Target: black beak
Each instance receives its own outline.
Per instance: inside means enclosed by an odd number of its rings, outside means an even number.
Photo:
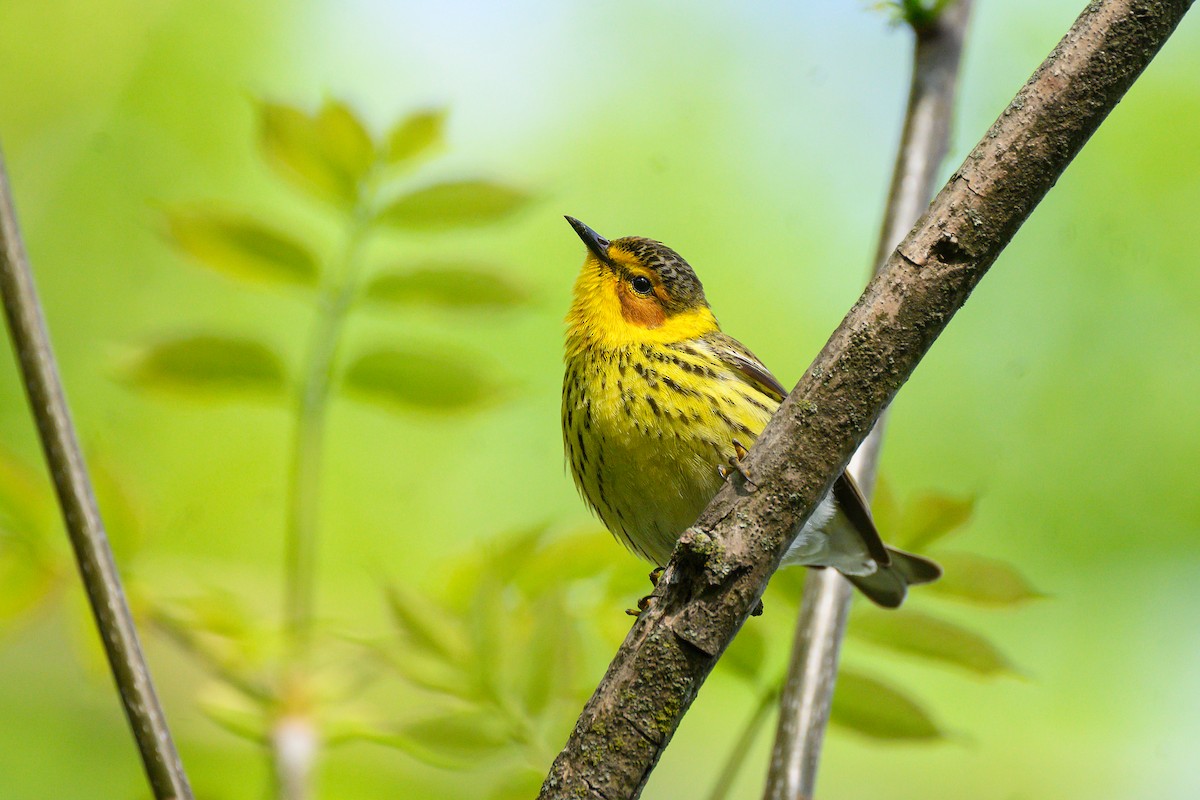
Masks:
[[[570,216],[565,216],[565,218],[592,253],[596,255],[602,263],[609,263],[608,253],[609,241],[598,234],[584,223]]]

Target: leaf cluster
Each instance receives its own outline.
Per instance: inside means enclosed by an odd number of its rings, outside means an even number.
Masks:
[[[170,244],[198,265],[249,286],[279,290],[310,305],[319,316],[333,322],[318,334],[319,343],[334,347],[346,315],[359,310],[388,318],[425,307],[470,314],[516,309],[530,301],[529,292],[501,266],[465,256],[414,257],[397,250],[396,237],[460,231],[505,220],[529,203],[529,194],[510,186],[481,178],[420,182],[413,172],[443,148],[446,114],[440,109],[408,114],[381,137],[373,136],[363,121],[343,101],[329,100],[312,113],[284,104],[264,102],[259,105],[260,146],[264,159],[278,177],[308,200],[342,232],[337,241],[321,240],[309,226],[284,226],[251,213],[205,204],[170,209],[164,216],[163,232]],[[365,347],[337,369],[337,382],[350,395],[389,410],[444,412],[477,408],[503,394],[503,387],[478,355],[439,338],[404,338]],[[135,386],[209,398],[237,396],[279,401],[303,381],[275,343],[224,331],[205,330],[161,335],[141,346],[124,373]],[[367,259],[366,244],[380,238]]]

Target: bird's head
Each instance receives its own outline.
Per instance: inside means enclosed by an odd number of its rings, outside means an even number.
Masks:
[[[588,343],[611,347],[642,343],[660,343],[681,341],[718,330],[719,326],[707,303],[701,283],[688,263],[675,251],[657,241],[640,237],[627,237],[611,240],[606,239],[578,220],[568,216],[567,220],[587,247],[587,255],[575,285],[574,300],[568,317],[569,337]]]

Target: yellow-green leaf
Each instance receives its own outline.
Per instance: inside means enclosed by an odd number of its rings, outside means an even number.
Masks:
[[[864,608],[854,615],[848,631],[857,638],[900,652],[954,666],[983,676],[1013,671],[1011,663],[993,644],[981,635],[948,621],[915,611],[884,611]]]
[[[495,270],[480,264],[460,264],[451,262],[442,264],[427,264],[402,272],[389,272],[376,276],[365,288],[365,298],[376,302],[403,305],[421,305],[472,310],[512,308],[528,301],[528,294],[521,287],[497,274]]]
[[[352,171],[347,164],[354,156],[338,151],[338,144],[330,144],[330,128],[342,129],[334,123],[322,123],[320,115],[312,116],[299,109],[287,105],[264,102],[260,104],[260,130],[261,142],[268,164],[282,177],[312,196],[343,206],[352,206],[358,198],[358,180],[361,176]]]
[[[206,266],[234,277],[256,281],[308,285],[314,284],[318,276],[318,264],[306,247],[282,233],[249,218],[203,210],[177,210],[167,213],[166,224],[168,237],[174,245]]]
[[[939,553],[938,560],[943,568],[943,578],[923,589],[945,596],[982,605],[1002,606],[1012,605],[1044,597],[1015,566],[1003,561],[966,553]]]
[[[551,593],[539,600],[533,622],[533,630],[524,654],[523,683],[522,699],[524,707],[532,718],[539,719],[554,702],[570,698],[579,655],[579,636],[573,624],[573,617],[568,613],[561,592]]]
[[[465,647],[462,636],[454,634],[450,622],[440,608],[399,586],[392,585],[387,588],[387,600],[393,622],[409,644],[440,659],[453,662],[464,657]]]
[[[513,744],[510,732],[505,724],[495,716],[482,711],[463,711],[433,717],[410,724],[403,729],[403,735],[442,757],[468,763],[497,755]]]
[[[364,124],[344,102],[329,98],[322,106],[316,118],[325,156],[342,171],[357,181],[361,179],[370,168],[375,158],[375,145]]]
[[[404,230],[435,230],[487,224],[506,218],[527,203],[529,198],[526,194],[513,188],[482,180],[473,180],[436,184],[399,197],[380,213],[380,220],[393,227]]]
[[[931,493],[920,496],[904,508],[898,527],[891,535],[897,544],[907,549],[921,551],[949,534],[959,530],[967,523],[973,514],[975,501],[974,497],[958,498]]]
[[[392,410],[419,409],[453,412],[479,406],[496,395],[498,390],[478,366],[466,357],[435,349],[397,348],[373,350],[355,360],[346,371],[345,384],[353,393]]]
[[[127,376],[134,384],[148,388],[175,390],[208,395],[238,393],[279,395],[286,386],[286,374],[282,359],[268,346],[253,340],[203,334],[161,341],[145,347],[132,364]]]
[[[431,152],[442,144],[445,118],[447,113],[445,109],[431,109],[415,112],[399,122],[388,134],[387,159],[389,164],[400,164],[414,160]]]
[[[933,740],[942,738],[943,734],[926,710],[917,702],[901,691],[874,679],[843,668],[837,678],[830,718],[831,722],[873,738],[888,740]]]

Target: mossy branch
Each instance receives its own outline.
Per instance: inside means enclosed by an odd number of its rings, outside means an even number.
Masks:
[[[1173,32],[1191,5],[1191,0],[1110,0],[1090,4],[965,160],[916,225],[890,256],[759,438],[745,462],[758,487],[751,493],[737,476],[723,488],[679,544],[650,607],[635,623],[546,778],[540,798],[636,798],[706,677],[758,601],[798,526],[806,520],[889,402],[1019,228]]]

